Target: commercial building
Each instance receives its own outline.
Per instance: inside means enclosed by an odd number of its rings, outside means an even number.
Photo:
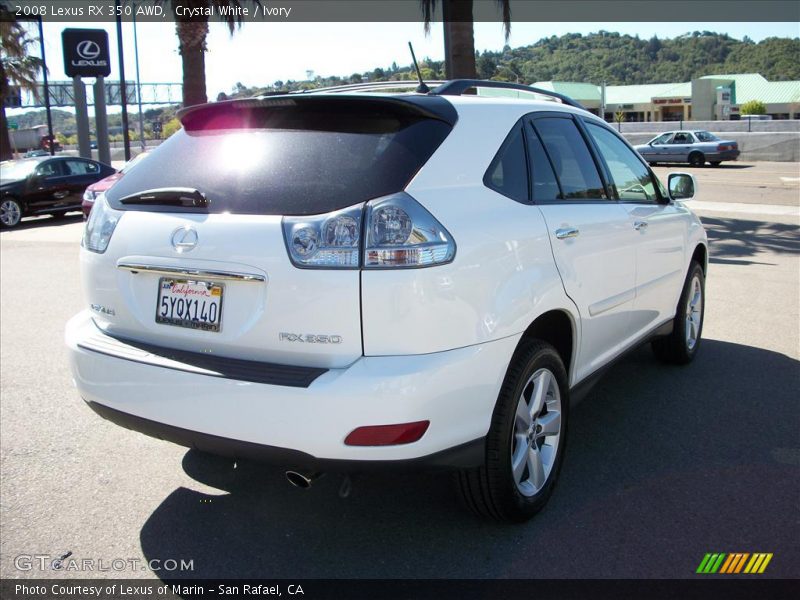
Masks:
[[[607,121],[615,121],[617,113],[622,113],[624,121],[736,120],[740,118],[740,106],[752,100],[759,100],[765,104],[767,113],[774,119],[800,119],[800,81],[770,82],[759,74],[723,74],[700,77],[689,82],[617,86],[605,85],[605,107],[604,116]],[[568,95],[596,114],[600,114],[603,103],[603,87],[599,85],[573,82],[544,81],[532,84],[537,87]]]

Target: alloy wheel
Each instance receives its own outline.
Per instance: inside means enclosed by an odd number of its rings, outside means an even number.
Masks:
[[[7,227],[12,227],[18,224],[21,218],[21,211],[19,206],[14,200],[5,200],[0,205],[0,222]]]
[[[703,301],[702,294],[702,287],[699,278],[695,276],[692,280],[690,287],[690,296],[686,308],[686,323],[685,332],[687,349],[692,350],[695,346],[699,337],[700,328],[702,320]]]
[[[543,368],[536,371],[526,383],[518,401],[512,432],[511,455],[512,476],[519,492],[526,497],[533,496],[543,488],[555,464],[561,432],[561,397],[557,380],[550,370]]]

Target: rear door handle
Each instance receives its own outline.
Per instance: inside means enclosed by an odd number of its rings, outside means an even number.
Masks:
[[[634,225],[634,229],[638,230],[637,231],[646,229],[648,227],[648,223],[645,221],[635,221]]]
[[[564,239],[577,237],[579,234],[579,229],[571,227],[563,228],[556,230],[555,234],[558,239]]]

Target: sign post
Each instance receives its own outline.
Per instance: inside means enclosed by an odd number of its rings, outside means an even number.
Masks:
[[[96,77],[101,87],[104,78],[110,74],[110,59],[107,32],[101,29],[73,29],[69,28],[62,31],[62,39],[65,73],[73,79],[73,86],[76,109],[76,120],[78,131],[79,153],[82,157],[91,158],[89,123],[85,88],[81,77]],[[97,136],[98,152],[100,156],[111,157],[107,132],[103,137]],[[97,106],[97,83],[95,89],[95,115],[98,122],[106,123],[105,104]]]

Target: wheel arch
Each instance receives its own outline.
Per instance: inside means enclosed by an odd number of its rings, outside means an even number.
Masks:
[[[698,156],[705,162],[706,158],[705,154],[700,150],[695,149],[695,150],[690,151],[687,157],[687,158],[691,164],[692,158],[694,156]]]
[[[568,311],[564,309],[554,309],[541,314],[530,324],[521,337],[518,347],[528,340],[537,339],[551,344],[556,350],[561,358],[569,378],[575,361],[575,355],[577,351],[577,329],[574,316]]]
[[[708,250],[705,244],[701,242],[702,243],[698,243],[693,252],[691,260],[699,263],[703,269],[704,275],[707,274],[708,264]]]

